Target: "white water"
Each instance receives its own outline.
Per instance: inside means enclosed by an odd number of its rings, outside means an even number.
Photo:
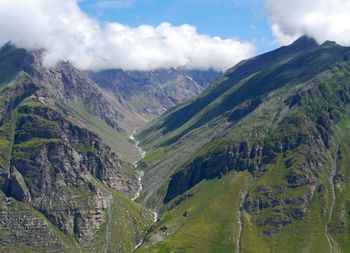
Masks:
[[[135,195],[132,199],[132,201],[135,201],[140,195],[141,190],[142,192],[143,187],[141,182],[142,180],[142,176],[143,178],[144,172],[142,171],[138,171],[139,175],[138,179],[139,187],[139,188]],[[134,163],[135,168],[137,168],[137,162],[136,164]]]
[[[139,242],[134,248],[133,252],[139,248],[142,244],[144,241],[145,240],[143,240]]]
[[[135,142],[135,145],[140,152],[141,154],[141,159],[134,162],[133,164],[135,168],[136,170],[138,166],[140,160],[144,159],[146,155],[146,151],[142,150],[139,146],[139,141],[136,141],[135,137],[132,135],[131,134],[130,139]],[[142,183],[142,177],[144,176],[144,172],[139,170],[138,169],[139,178],[138,176],[139,188],[135,195],[132,199],[132,201],[134,201],[139,197],[141,192],[143,188]],[[158,214],[154,211],[150,210],[154,216],[154,218],[153,222],[156,223],[158,219]],[[144,241],[144,239],[142,239],[134,248],[133,252],[141,246]],[[135,131],[134,132],[135,134]]]
[[[158,219],[158,215],[157,212],[153,211],[151,211],[154,215],[154,223],[156,223]]]
[[[138,178],[139,188],[135,195],[132,199],[132,201],[135,201],[140,195],[141,190],[142,192],[143,187],[141,182],[144,174],[144,172],[139,170],[137,171],[139,175]],[[141,159],[145,158],[146,154],[146,152],[139,147],[139,141],[136,141],[134,136],[132,135],[131,134],[130,139],[135,142],[135,145],[140,152],[141,154]],[[136,170],[137,169],[139,161],[140,160],[136,160],[133,164]]]

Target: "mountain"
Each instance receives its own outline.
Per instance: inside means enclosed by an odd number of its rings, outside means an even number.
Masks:
[[[0,49],[0,222],[0,252],[131,252],[142,239],[154,221],[154,213],[131,200],[137,196],[140,189],[140,172],[134,168],[136,160],[140,159],[140,150],[130,138],[134,131],[144,126],[146,122],[170,108],[201,93],[219,73],[214,71],[162,70],[149,72],[113,70],[90,72],[78,70],[68,62],[61,62],[53,67],[43,66],[43,52],[39,50],[29,51],[17,48],[9,43]]]
[[[138,137],[143,148],[147,150],[147,155],[140,165],[144,172],[143,187],[138,202],[159,211],[160,220],[150,232],[138,252],[341,252],[350,252],[350,194],[349,166],[350,124],[350,48],[328,41],[320,45],[308,37],[302,37],[290,45],[241,62],[226,72],[199,97],[169,110],[140,133]]]
[[[194,71],[178,69],[147,71],[106,70],[97,72],[80,71],[67,62],[61,62],[52,68],[42,65],[42,52],[21,50],[7,43],[0,51],[0,251],[11,252],[265,252],[350,252],[349,234],[350,228],[350,167],[350,48],[328,41],[320,45],[308,37],[302,37],[290,45],[241,62],[221,75],[214,71]],[[130,138],[135,129],[141,129],[150,119],[155,119],[136,136],[147,155],[140,162],[140,149]]]
[[[7,44],[0,51],[0,217],[0,252],[131,252],[153,222],[154,216],[152,212],[130,200],[139,191],[139,175],[130,162],[136,160],[139,155],[138,149],[127,139],[123,123],[127,111],[96,84],[83,72],[76,69],[68,63],[63,62],[52,68],[47,68],[42,65],[42,51],[29,52]]]
[[[172,107],[192,98],[202,93],[213,81],[219,77],[221,73],[213,70],[190,70],[169,68],[171,69],[162,69],[151,71],[136,71],[110,70],[106,70],[94,72],[89,72],[89,77],[98,84],[105,90],[110,92],[122,103],[133,111],[137,112],[147,119],[152,119],[160,115]]]

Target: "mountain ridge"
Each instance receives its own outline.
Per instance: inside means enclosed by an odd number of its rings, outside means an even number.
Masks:
[[[163,217],[139,252],[156,252],[161,249],[189,250],[193,247],[202,252],[210,252],[215,248],[221,248],[220,252],[227,252],[239,246],[240,252],[301,252],[305,250],[311,252],[346,251],[350,246],[335,237],[347,238],[348,218],[343,215],[347,208],[337,194],[344,191],[337,186],[348,182],[338,173],[340,159],[338,148],[341,136],[348,134],[344,125],[348,125],[350,72],[348,57],[350,49],[328,41],[319,46],[312,39],[303,37],[291,45],[240,63],[228,71],[199,98],[174,108],[159,118],[137,136],[148,153],[143,162],[145,186],[139,201],[150,207],[157,207]],[[207,187],[219,188],[227,179],[246,178],[230,186],[238,189],[239,195],[228,188],[218,196],[210,192]],[[238,215],[233,218],[229,216],[219,217],[219,212],[226,213],[225,207],[231,205],[225,200],[230,194],[243,201],[230,212]],[[223,199],[214,206],[201,206],[208,198]],[[232,241],[227,237],[235,233],[239,241]],[[200,238],[206,238],[207,244],[200,246]],[[211,227],[210,231],[205,229],[194,232],[200,225],[204,228]],[[263,64],[258,61],[266,57],[270,59]],[[342,167],[345,174],[348,168]],[[337,225],[343,229],[337,230]],[[344,183],[340,183],[339,176]]]

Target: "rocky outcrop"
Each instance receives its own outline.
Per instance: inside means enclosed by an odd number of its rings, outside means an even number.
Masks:
[[[266,169],[265,166],[276,161],[277,156],[281,155],[284,156],[289,152],[293,151],[299,146],[313,141],[304,138],[296,137],[295,140],[291,140],[291,137],[285,137],[277,141],[264,143],[263,141],[252,144],[246,141],[230,146],[226,146],[223,151],[220,151],[209,155],[210,158],[206,158],[200,157],[196,159],[188,166],[183,170],[176,173],[172,176],[164,202],[167,203],[175,197],[183,193],[204,179],[211,179],[222,176],[232,170],[239,171],[247,170],[254,175],[262,172]],[[304,173],[292,171],[285,177],[291,188],[314,183],[313,178],[314,177],[313,173]],[[312,167],[313,163],[310,158],[310,164],[305,164],[299,165],[302,167],[308,166]],[[294,166],[292,159],[285,162]]]
[[[126,195],[132,196],[137,189],[138,185],[137,178],[128,178],[123,175],[122,165],[116,154],[107,146],[103,144],[100,138],[92,132],[74,125],[68,121],[59,113],[46,107],[37,106],[33,107],[23,106],[18,109],[20,115],[17,121],[14,140],[13,156],[11,162],[9,185],[6,193],[10,196],[27,203],[44,213],[50,221],[56,225],[64,232],[69,235],[74,235],[83,242],[91,239],[105,221],[105,210],[111,205],[112,197],[101,192],[92,181],[92,177],[98,179],[110,187]]]
[[[9,196],[11,196],[20,201],[23,201],[29,203],[31,202],[31,195],[27,185],[22,175],[17,171],[15,167],[11,167],[11,173],[7,192]]]
[[[0,245],[1,251],[14,252],[20,252],[21,250],[28,249],[38,252],[48,249],[52,252],[64,252],[67,250],[67,246],[62,243],[50,226],[48,221],[28,205],[17,201],[12,198],[7,198],[0,190],[0,234],[1,232]],[[17,246],[13,246],[15,241]]]
[[[307,206],[310,204],[315,190],[315,186],[310,186],[305,194],[295,197],[287,197],[282,194],[286,191],[283,186],[275,186],[272,189],[270,186],[262,185],[251,191],[244,202],[243,207],[249,214],[254,215],[252,214],[258,215],[255,221],[255,224],[263,228],[263,232],[265,235],[272,236],[280,232],[283,228],[285,226],[293,222],[293,220],[302,220],[306,215]],[[277,211],[266,217],[260,217],[259,213],[265,209],[270,209]],[[257,197],[251,197],[250,195],[253,195]]]

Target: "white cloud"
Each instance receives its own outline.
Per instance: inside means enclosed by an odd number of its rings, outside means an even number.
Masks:
[[[274,35],[280,44],[287,44],[291,42],[301,35],[307,35],[313,37],[320,43],[321,43],[327,40],[332,40],[337,42],[340,44],[350,46],[350,0],[268,0],[264,0],[265,4],[271,23],[271,28]]]
[[[168,67],[181,67],[207,69],[205,68],[224,69],[229,68],[239,61],[250,56],[256,51],[252,44],[232,39],[223,39],[219,37],[213,37],[198,33],[195,27],[189,25],[173,26],[168,23],[163,23],[156,27],[144,25],[137,27],[130,27],[116,23],[107,23],[103,25],[82,12],[75,0],[0,0],[0,44],[10,41],[19,47],[30,49],[37,48],[42,48],[46,49],[45,63],[51,65],[60,60],[66,60],[83,69],[92,69],[115,68],[145,70]]]

